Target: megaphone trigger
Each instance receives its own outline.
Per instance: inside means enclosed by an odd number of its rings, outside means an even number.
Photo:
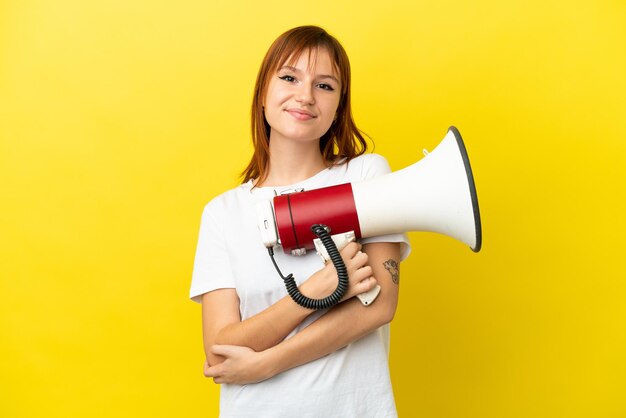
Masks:
[[[331,235],[331,237],[335,243],[336,247],[340,251],[349,243],[356,240],[354,231],[350,231],[348,232]],[[319,238],[315,238],[313,242],[317,253],[322,259],[325,263],[330,261],[330,257],[327,251],[322,242]]]

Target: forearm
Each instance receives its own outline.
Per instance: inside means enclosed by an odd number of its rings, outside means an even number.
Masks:
[[[277,344],[281,341],[307,317],[313,311],[302,307],[293,302],[290,297],[285,297],[276,303],[260,313],[240,322],[231,323],[220,330],[215,337],[214,343],[222,345],[236,345],[249,347],[256,351],[262,351],[271,347]]]
[[[373,273],[381,287],[380,293],[374,304],[362,306],[357,299],[348,297],[346,301],[334,307],[308,326],[291,337],[262,351],[254,351],[249,348],[235,345],[217,345],[212,348],[213,354],[223,355],[225,360],[206,369],[205,376],[214,378],[215,383],[229,383],[246,384],[264,380],[284,371],[320,358],[345,346],[361,338],[386,323],[390,322],[394,316],[398,298],[399,268],[399,245],[380,243],[371,245],[371,267],[369,271],[363,268],[368,275]],[[363,293],[361,289],[354,294]],[[359,284],[362,278],[357,278]]]
[[[239,315],[239,299],[234,289],[224,289],[203,295],[203,320],[205,349],[209,363],[214,364],[223,360],[211,354],[211,346],[218,345],[245,346],[259,352],[274,346],[279,343],[309,315],[313,312],[296,304],[290,297],[286,296],[260,313],[242,321]],[[368,255],[360,250],[360,244],[350,243],[341,252],[348,273],[349,285],[344,298],[348,299],[357,294],[370,290],[377,283],[372,278],[373,268],[368,265]],[[337,288],[337,273],[332,263],[328,263],[301,284],[300,291],[306,296],[317,299],[330,295]]]
[[[224,360],[209,367],[205,367],[204,373],[206,377],[212,377],[215,383],[229,383],[242,384],[255,383],[272,377],[281,372],[319,358],[331,352],[335,351],[370,332],[384,322],[383,312],[376,312],[368,307],[366,312],[357,300],[352,299],[337,306],[299,333],[275,346],[260,352],[256,352],[247,347],[227,345],[217,345],[212,348],[213,353],[223,356]]]
[[[238,312],[239,300],[233,289],[228,300],[223,294],[205,295],[203,299],[203,315],[205,327],[205,346],[208,353],[212,344],[245,346],[251,348],[255,351],[262,351],[279,343],[309,315],[314,311],[297,305],[290,297],[286,296],[266,309],[253,316],[242,321],[232,315],[221,324],[216,324],[216,318],[224,318],[224,309],[234,310]],[[300,286],[301,292],[309,297],[320,298],[328,295],[336,284],[336,272],[332,266],[327,266],[317,272]],[[210,361],[211,355],[207,355]]]
[[[359,301],[353,298],[334,308],[309,326],[292,337],[267,350],[269,365],[273,375],[320,358],[340,349],[357,340],[390,321],[392,316],[389,312],[389,308],[380,300],[368,307],[362,306]]]
[[[273,375],[308,362],[315,360],[335,351],[359,339],[393,319],[397,307],[399,287],[399,244],[384,243],[370,244],[369,252],[372,268],[381,288],[381,292],[374,303],[368,306],[361,305],[357,298],[353,298],[333,308],[323,316],[294,336],[267,350],[268,367]]]

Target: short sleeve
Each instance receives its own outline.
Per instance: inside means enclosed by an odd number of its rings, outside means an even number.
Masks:
[[[202,294],[221,288],[235,288],[234,280],[225,241],[224,233],[216,219],[215,207],[209,203],[205,208],[203,212],[195,258],[190,291],[190,298],[195,302],[200,302]]]
[[[369,154],[363,164],[361,175],[361,180],[368,180],[390,173],[391,169],[387,161],[383,156],[376,154]],[[363,244],[379,242],[384,242],[401,243],[401,251],[400,262],[409,256],[411,249],[410,242],[406,234],[391,234],[385,235],[365,238],[360,241]]]
[[[391,169],[387,161],[383,156],[376,154],[366,154],[367,158],[363,162],[361,174],[361,180],[366,180],[378,177],[382,175],[390,173]]]

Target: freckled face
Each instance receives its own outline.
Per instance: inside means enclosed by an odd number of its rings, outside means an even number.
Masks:
[[[319,140],[321,136],[327,132],[334,120],[340,99],[340,87],[339,76],[335,70],[328,52],[322,48],[311,53],[304,51],[295,64],[283,66],[274,74],[270,80],[264,105],[266,119],[271,128],[270,141],[283,139],[303,141]],[[311,54],[311,66],[308,60]]]

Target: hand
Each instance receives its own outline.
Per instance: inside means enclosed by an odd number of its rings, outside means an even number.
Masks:
[[[373,269],[368,264],[369,258],[367,254],[361,251],[362,245],[356,242],[351,242],[340,251],[348,272],[349,278],[349,287],[341,301],[344,301],[357,295],[368,291],[372,289],[377,285],[377,281],[373,276]],[[332,265],[334,271],[336,276],[336,271]]]
[[[256,352],[249,347],[229,345],[213,345],[211,349],[212,353],[221,356],[225,359],[222,363],[210,366],[205,361],[204,368],[204,377],[213,378],[214,383],[218,384],[227,383],[243,385],[262,381],[272,377],[264,352]]]
[[[341,301],[349,299],[358,294],[371,290],[377,283],[376,279],[372,276],[373,272],[372,268],[368,264],[368,258],[367,254],[361,251],[361,243],[352,242],[340,251],[348,272],[349,287]],[[332,262],[328,262],[325,267],[318,271],[305,282],[300,287],[301,292],[307,296],[314,298],[322,298],[332,293],[337,288],[337,273]]]

